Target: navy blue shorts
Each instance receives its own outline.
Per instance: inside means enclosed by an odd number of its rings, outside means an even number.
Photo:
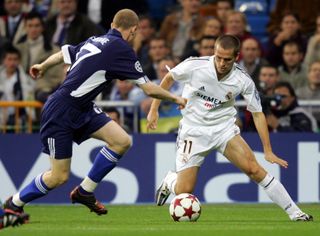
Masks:
[[[102,111],[92,103],[92,106],[86,109],[75,108],[62,99],[52,98],[48,100],[43,109],[41,119],[41,123],[40,136],[43,148],[42,149],[43,152],[50,155],[50,157],[57,159],[72,158],[72,151],[73,141],[79,144],[91,137],[90,135],[112,120]]]

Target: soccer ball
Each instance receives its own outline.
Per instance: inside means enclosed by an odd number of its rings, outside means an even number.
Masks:
[[[183,193],[174,197],[171,202],[169,208],[170,215],[171,217],[174,221],[185,222],[195,221],[200,217],[201,211],[201,205],[199,201],[196,196],[193,195],[188,193]]]

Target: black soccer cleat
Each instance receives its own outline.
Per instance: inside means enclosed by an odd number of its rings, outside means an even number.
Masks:
[[[23,224],[28,223],[29,219],[29,215],[25,213],[18,213],[13,211],[9,209],[5,209],[4,212],[6,213],[2,216],[0,216],[0,229],[11,226],[13,227],[18,226]]]
[[[10,210],[18,214],[20,214],[24,213],[24,211],[23,207],[19,207],[13,204],[12,200],[12,196],[8,198],[5,202],[3,206],[4,209]]]
[[[102,215],[107,214],[108,211],[107,210],[102,203],[101,203],[95,198],[94,194],[90,195],[84,195],[79,192],[79,186],[77,186],[70,194],[70,198],[72,203],[78,203],[82,204],[86,206],[90,209],[91,212],[95,212],[98,215]]]

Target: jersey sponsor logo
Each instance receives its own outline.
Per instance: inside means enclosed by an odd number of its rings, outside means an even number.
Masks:
[[[208,96],[203,94],[199,92],[197,92],[196,95],[197,96],[204,100],[205,101],[204,106],[209,109],[212,109],[218,107],[222,105],[222,101],[219,100],[213,97]]]
[[[211,102],[216,105],[222,104],[223,103],[219,100],[213,97],[208,96],[198,92],[197,91],[196,96],[197,96],[201,98],[206,101]]]
[[[138,72],[143,73],[142,67],[139,61],[136,61],[135,64],[135,68]]]

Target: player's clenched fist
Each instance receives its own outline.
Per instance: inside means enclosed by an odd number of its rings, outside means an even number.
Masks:
[[[36,64],[34,65],[30,68],[29,73],[33,79],[37,79],[43,75],[44,74],[44,70],[42,65],[40,64]]]

